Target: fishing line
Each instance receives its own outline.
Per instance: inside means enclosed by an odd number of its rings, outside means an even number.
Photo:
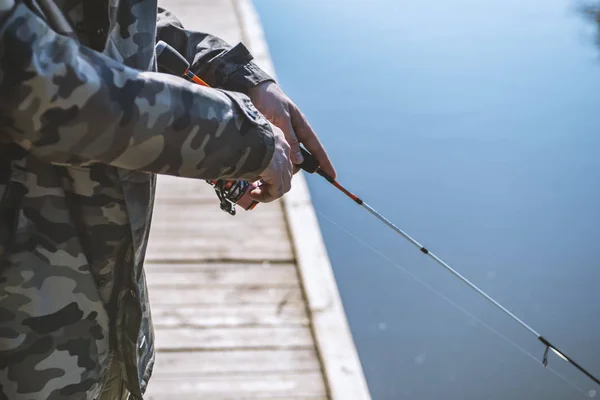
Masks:
[[[424,254],[428,256],[438,264],[511,318],[536,337],[546,348],[541,363],[547,368],[549,350],[551,350],[599,385],[600,380],[552,344],[531,327],[449,265],[426,248],[357,196],[345,188],[331,176],[321,169],[318,162],[313,155],[301,147],[301,151],[304,159],[300,167],[309,173],[317,173],[352,200],[416,247]],[[235,216],[235,205],[239,205],[247,210],[253,209],[257,203],[250,198],[249,193],[254,187],[251,183],[244,181],[219,181],[208,181],[214,187],[221,204],[221,209]],[[184,76],[191,81],[204,86],[209,85],[190,71],[190,66],[186,59],[173,48],[160,40],[156,46],[157,63],[163,68],[175,75]]]
[[[494,299],[436,255],[409,235],[364,201],[343,186],[330,175],[320,168],[319,164],[315,157],[307,151],[301,147],[302,154],[304,159],[300,167],[309,173],[316,173],[325,179],[333,186],[343,193],[354,202],[363,208],[399,235],[415,246],[419,251],[430,258],[457,278],[520,325],[539,340],[545,347],[542,362],[545,368],[548,363],[548,358],[550,349],[558,356],[569,363],[600,386],[600,379],[590,373],[590,372],[560,350],[539,333],[526,323]]]
[[[539,363],[544,361],[539,359],[531,353],[503,334],[451,299],[411,272],[370,244],[324,214],[315,210],[320,216],[367,248],[381,257],[419,283],[469,317],[473,319],[493,333],[533,360]],[[595,391],[591,390],[587,392],[562,375],[557,371],[550,367],[546,368],[573,388],[580,392],[585,396],[591,398],[595,397]]]

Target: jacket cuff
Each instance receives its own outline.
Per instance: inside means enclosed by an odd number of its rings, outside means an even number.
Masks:
[[[226,90],[248,94],[251,88],[265,81],[275,81],[273,78],[261,69],[252,61],[253,57],[249,51],[242,43],[239,43],[231,49],[222,52],[201,67],[195,66],[196,62],[192,66],[192,71],[200,75],[211,86],[221,88]]]
[[[243,116],[240,120],[240,131],[242,137],[237,146],[230,145],[230,149],[234,156],[231,162],[231,171],[234,171],[233,175],[238,179],[254,179],[262,173],[268,166],[273,156],[275,149],[275,138],[270,124],[266,119],[255,107],[252,102],[245,94],[221,89],[220,91],[230,98]]]

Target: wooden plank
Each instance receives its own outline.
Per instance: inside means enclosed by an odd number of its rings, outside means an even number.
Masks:
[[[249,212],[241,211],[233,217],[219,210],[217,205],[198,205],[187,207],[176,205],[165,205],[159,202],[155,208],[146,260],[150,262],[164,260],[218,260],[293,261],[292,249],[282,211],[277,204],[270,204],[266,207]]]
[[[303,287],[305,291],[318,351],[323,363],[325,374],[332,399],[355,400],[366,400],[371,398],[358,354],[348,324],[333,272],[327,254],[303,174],[297,177],[289,197],[284,201],[293,240],[298,256],[298,265]]]
[[[193,288],[187,287],[179,288],[173,287],[149,286],[149,295],[151,300],[152,306],[159,305],[169,305],[173,306],[188,305],[230,305],[253,304],[276,304],[303,303],[304,301],[300,288],[272,288],[261,286],[248,286],[220,287],[216,288],[208,285],[199,285]]]
[[[154,210],[159,215],[163,215],[167,217],[164,221],[158,221],[168,223],[173,219],[177,220],[177,225],[190,221],[194,223],[202,222],[215,224],[227,222],[234,225],[239,224],[241,219],[248,220],[243,223],[256,219],[256,215],[269,218],[273,218],[279,216],[283,216],[283,212],[280,204],[276,203],[260,204],[252,211],[238,210],[237,214],[233,216],[221,210],[218,201],[215,196],[215,202],[199,202],[188,198],[184,198],[171,202],[161,201],[156,204]],[[278,224],[285,225],[284,221],[278,221]],[[268,224],[264,223],[265,227],[273,224]],[[186,205],[182,208],[182,203]]]
[[[307,322],[303,294],[295,278],[293,283],[289,265],[274,265],[261,275],[257,263],[262,261],[295,262],[281,201],[260,206],[253,212],[239,211],[237,216],[231,217],[220,210],[213,189],[202,180],[160,176],[158,180],[157,203],[147,259],[147,269],[158,353],[154,373],[145,399],[183,399],[240,400],[246,399],[281,400],[328,400],[326,385]],[[249,0],[159,0],[159,4],[174,12],[188,29],[198,29],[216,34],[234,44],[242,37],[260,65],[273,72],[260,24]],[[255,264],[249,271],[240,265],[212,265],[201,266],[181,264],[188,261],[248,261]],[[159,264],[161,260],[174,260],[179,265]],[[177,351],[179,345],[187,346],[184,353]],[[240,345],[261,350],[238,349]],[[274,271],[281,266],[286,272]],[[187,351],[195,346],[199,351]]]
[[[302,349],[298,350],[243,350],[188,352],[162,352],[157,355],[154,369],[153,378],[165,376],[196,377],[207,375],[241,374],[246,373],[274,373],[320,371],[320,364],[314,349]]]
[[[272,349],[279,349],[302,348],[311,349],[314,345],[309,327],[250,327],[228,328],[212,328],[208,329],[181,327],[179,328],[163,328],[156,331],[156,349],[161,350],[174,350],[183,349],[187,351],[192,350],[229,349],[257,349],[261,348]]]
[[[310,396],[303,395],[297,396],[293,394],[284,394],[286,395],[253,393],[247,394],[247,392],[239,393],[231,395],[232,394],[217,394],[211,393],[210,397],[198,397],[197,395],[190,393],[180,393],[177,390],[177,400],[205,400],[203,399],[212,400],[330,400],[330,398],[325,395],[308,395]],[[146,400],[150,399],[153,400],[171,399],[173,398],[166,393],[155,393],[151,390],[148,395],[143,397]]]
[[[189,326],[206,328],[213,327],[229,327],[276,326],[309,325],[309,320],[303,303],[296,302],[294,303],[270,304],[259,305],[255,304],[249,305],[244,304],[231,306],[169,306],[152,304],[152,317],[155,328],[160,328],[164,327],[173,328],[181,326]]]
[[[233,44],[237,43],[241,34],[238,23],[233,12],[231,0],[159,0],[159,5],[166,8],[174,13],[181,21],[184,27],[218,35],[226,41]]]
[[[148,284],[155,286],[185,286],[201,284],[222,285],[255,285],[287,287],[298,287],[298,277],[295,265],[291,264],[278,265],[268,264],[261,265],[243,264],[172,264],[154,264],[148,272],[147,277]]]
[[[273,268],[288,267],[290,266],[296,269],[296,265],[288,262],[274,262],[268,261],[254,262],[250,260],[239,260],[241,261],[219,262],[205,262],[201,261],[195,262],[178,262],[174,261],[170,262],[158,262],[148,263],[144,265],[145,271],[160,273],[174,273],[199,272],[213,268],[224,269],[222,270],[229,269],[244,268],[248,266],[259,266],[265,269]]]
[[[307,372],[307,373],[273,374],[252,374],[220,376],[204,376],[193,379],[186,377],[158,377],[150,381],[145,399],[158,399],[168,396],[173,399],[181,400],[186,399],[234,400],[249,399],[267,399],[271,400],[278,399],[306,399],[325,398],[325,389],[320,372]]]
[[[233,235],[232,241],[230,245],[223,244],[205,237],[170,238],[162,238],[155,234],[152,238],[152,247],[148,250],[147,258],[148,262],[179,261],[236,261],[244,259],[255,261],[271,260],[276,261],[292,261],[292,256],[287,243],[275,243],[271,246],[257,238],[244,237],[240,234]],[[221,236],[227,236],[224,232]]]
[[[213,189],[206,181],[202,180],[162,175],[157,178],[156,194],[155,196],[158,204],[166,204],[177,203],[181,201],[198,203],[199,202],[217,204],[218,208],[218,200]]]

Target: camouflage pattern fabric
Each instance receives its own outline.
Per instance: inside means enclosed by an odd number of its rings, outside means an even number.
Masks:
[[[155,173],[206,179],[253,179],[267,166],[274,151],[274,137],[269,125],[243,93],[258,83],[271,78],[251,62],[251,56],[241,44],[234,47],[211,35],[186,31],[171,13],[157,9],[156,0],[105,0],[108,25],[98,31],[104,45],[100,53],[87,46],[100,38],[90,38],[85,27],[89,22],[81,6],[83,0],[57,0],[57,4],[76,29],[80,42],[55,34],[41,17],[23,2],[7,7],[9,0],[0,1],[0,399],[98,399],[112,361],[117,363],[130,398],[141,399],[151,374],[154,357],[154,340],[143,266],[153,203]],[[167,41],[193,63],[193,69],[218,89],[204,88],[156,71],[154,44],[159,39]]]

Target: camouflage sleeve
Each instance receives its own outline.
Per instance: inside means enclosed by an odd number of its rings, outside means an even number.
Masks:
[[[275,81],[272,77],[262,70],[252,61],[253,57],[245,46],[241,42],[233,47],[221,39],[210,34],[185,30],[180,21],[171,13],[165,9],[159,8],[157,24],[157,39],[165,41],[176,49],[190,62],[192,71],[203,79],[211,86],[247,94],[252,87],[264,81]]]
[[[206,179],[225,178],[252,179],[266,168],[274,152],[274,136],[269,124],[253,107],[246,96],[238,93],[192,85],[180,78],[158,73],[137,71],[55,33],[20,1],[8,15],[0,15],[0,136],[7,136],[42,159],[55,164],[78,165],[101,163],[127,169]]]

